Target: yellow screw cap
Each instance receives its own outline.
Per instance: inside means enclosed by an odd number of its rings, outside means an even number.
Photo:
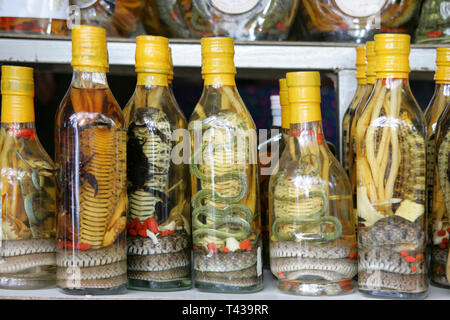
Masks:
[[[136,64],[135,69],[137,73],[158,73],[165,74],[169,75],[169,46],[168,48],[169,41],[167,38],[159,36],[149,36],[143,35],[136,38],[136,56],[135,54]]]
[[[202,75],[211,74],[236,74],[236,70],[234,64],[234,41],[232,38],[222,37],[207,37],[201,39],[202,57]]]
[[[366,47],[364,46],[357,46],[356,49],[357,56],[356,61],[356,65],[357,69],[356,78],[358,79],[358,83],[360,84],[364,84],[367,82],[366,79],[366,65],[367,67],[366,58]]]
[[[1,122],[8,123],[18,122],[19,123],[34,122],[34,105],[33,101],[34,93],[34,89],[33,68],[25,67],[3,65],[1,68],[2,73],[1,82],[2,103]]]
[[[438,48],[437,49],[437,56],[436,60],[437,70],[436,70],[434,78],[437,83],[449,83],[450,81],[450,47],[440,47]]]
[[[375,48],[375,42],[373,41],[370,41],[366,42],[366,53],[367,65],[366,72],[367,82],[370,84],[374,84],[376,80],[375,63],[376,59]]]
[[[290,113],[290,124],[296,123],[321,121],[321,115],[320,104],[321,100],[320,89],[321,82],[320,81],[320,72],[291,72],[286,75],[288,90],[288,96],[290,108],[289,115]]]
[[[375,36],[376,68],[377,78],[385,78],[390,77],[403,78],[407,78],[410,71],[409,61],[410,47],[410,36],[406,34],[379,34]]]
[[[72,31],[72,67],[76,70],[91,72],[107,72],[109,67],[106,40],[106,31],[104,28],[84,25],[76,25]]]
[[[289,129],[290,124],[289,115],[289,109],[288,90],[287,83],[285,78],[279,80],[279,91],[281,108],[282,128],[285,129]]]

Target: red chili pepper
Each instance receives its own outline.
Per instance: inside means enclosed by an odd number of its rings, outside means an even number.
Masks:
[[[136,236],[137,234],[137,230],[135,229],[130,229],[128,232],[129,235],[132,236]]]
[[[91,248],[91,245],[86,243],[80,243],[78,246],[79,249],[82,250],[87,250]]]
[[[350,252],[352,253],[348,253],[350,254],[348,255],[350,259],[354,259],[357,258],[357,253],[355,252]]]
[[[281,23],[277,23],[276,26],[277,29],[284,31],[286,30],[286,26]]]
[[[319,145],[322,145],[323,138],[322,134],[319,133],[317,136],[317,140]]]
[[[445,236],[446,232],[445,230],[440,230],[437,232],[438,236]]]
[[[437,272],[440,272],[441,271],[441,267],[439,266],[437,266],[436,269]]]
[[[442,36],[443,32],[439,30],[434,30],[436,31],[432,31],[427,33],[427,37],[436,38]]]
[[[339,285],[343,286],[348,284],[352,282],[352,281],[350,278],[349,280],[341,281],[340,280]]]
[[[301,130],[299,129],[292,129],[291,132],[292,135],[296,136],[300,136],[301,134]]]
[[[417,267],[415,266],[414,265],[411,269],[411,270],[413,273],[417,271]]]
[[[243,250],[247,249],[248,246],[250,246],[250,239],[246,239],[242,241],[239,246],[241,250]]]
[[[284,283],[283,281],[284,285],[289,285],[291,283],[288,281],[284,281]]]
[[[22,137],[28,140],[33,141],[35,138],[36,133],[34,129],[12,129],[12,134],[18,137]]]
[[[195,245],[193,245],[193,250],[197,250],[197,246]]]
[[[218,251],[218,250],[215,244],[213,243],[209,243],[207,246],[208,250],[214,253],[217,253]]]
[[[401,253],[400,254],[405,257],[409,255],[408,254],[407,251],[403,250],[399,252]]]
[[[167,231],[164,231],[160,232],[161,236],[163,237],[167,236]]]
[[[170,235],[174,235],[174,231],[171,230],[167,230],[167,234]]]
[[[283,279],[286,278],[283,272],[279,272],[278,275],[279,277]]]
[[[146,223],[147,229],[156,234],[157,232],[158,234],[158,224],[154,218],[148,217],[145,222]]]
[[[179,18],[178,13],[175,11],[174,10],[171,14],[172,19],[174,20],[178,20]]]
[[[405,256],[404,259],[406,261],[412,263],[412,262],[416,262],[416,258],[411,256]]]
[[[252,251],[252,245],[248,245],[246,249],[248,251]]]
[[[447,247],[446,243],[441,242],[439,245],[440,248],[442,249],[446,249]]]
[[[443,238],[442,241],[444,243],[448,243],[449,242],[448,238]]]
[[[146,229],[141,229],[137,231],[139,235],[143,237],[147,237]]]
[[[446,229],[449,234],[450,232],[450,228],[448,228]]]
[[[416,256],[416,260],[420,260],[424,258],[424,254],[417,254]]]
[[[346,30],[348,29],[348,25],[343,23],[338,25],[337,24],[337,28],[341,30]]]
[[[224,253],[228,253],[229,251],[229,249],[228,248],[224,248],[223,251]]]

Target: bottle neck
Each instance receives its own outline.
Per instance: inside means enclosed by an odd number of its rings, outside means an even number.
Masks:
[[[405,74],[401,76],[395,76],[377,77],[375,84],[375,87],[384,86],[385,88],[389,90],[399,88],[409,89],[409,83],[408,74]]]
[[[155,73],[138,73],[137,76],[137,86],[161,86],[166,87],[169,85],[168,76],[167,74]]]
[[[204,86],[213,86],[217,87],[224,86],[236,86],[235,78],[235,74],[233,73],[226,73],[222,74],[216,73],[218,74],[213,73],[215,74],[205,74],[204,77]]]
[[[73,73],[72,82],[72,86],[77,88],[90,89],[98,89],[109,88],[107,80],[106,72],[97,72],[83,71],[74,69]]]
[[[327,146],[323,134],[322,121],[312,121],[314,122],[291,123],[290,128],[289,134],[296,142],[299,147],[318,146],[323,146],[321,145]]]

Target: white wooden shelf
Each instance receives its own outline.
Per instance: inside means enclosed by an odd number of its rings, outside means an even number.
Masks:
[[[357,291],[351,294],[338,296],[311,297],[292,295],[283,293],[277,289],[277,283],[268,270],[265,270],[264,277],[265,288],[261,292],[246,294],[222,294],[202,292],[196,289],[182,291],[168,292],[155,292],[130,290],[126,293],[121,295],[101,296],[76,296],[63,294],[56,288],[37,290],[12,290],[0,289],[0,299],[35,300],[175,300],[252,300],[319,300],[369,300],[374,299],[363,295]],[[427,299],[432,300],[450,300],[450,290],[430,286]]]

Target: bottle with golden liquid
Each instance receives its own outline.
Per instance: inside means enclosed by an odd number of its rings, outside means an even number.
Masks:
[[[0,222],[0,287],[11,289],[36,289],[55,285],[55,258],[56,244],[55,240],[56,222],[56,178],[54,164],[40,143],[36,133],[34,107],[34,85],[33,68],[3,65],[1,81],[2,105],[0,135],[0,204],[1,213]]]
[[[354,288],[353,278],[357,272],[355,222],[356,217],[352,211],[352,202],[350,184],[344,170],[329,149],[324,137],[321,119],[320,100],[320,74],[316,72],[290,72],[286,77],[289,90],[290,120],[290,133],[288,143],[280,159],[279,171],[271,177],[269,189],[270,245],[270,259],[271,271],[278,280],[278,288],[287,293],[306,295],[335,295],[353,292]]]
[[[436,61],[437,67],[434,78],[435,80],[435,91],[425,112],[425,122],[427,126],[427,202],[428,206],[427,211],[429,218],[433,219],[433,217],[440,216],[440,213],[444,208],[441,202],[437,208],[433,208],[433,193],[435,182],[434,174],[435,170],[435,160],[436,156],[435,151],[437,134],[436,134],[438,121],[444,111],[446,106],[450,101],[450,47],[437,48],[437,57]],[[436,226],[432,228],[432,223],[428,223],[428,234],[430,237],[433,232],[433,228],[437,233]],[[428,240],[433,241],[431,236]]]
[[[360,103],[365,93],[367,87],[366,68],[367,65],[366,60],[366,46],[357,46],[356,49],[357,58],[356,59],[356,64],[357,72],[356,76],[357,82],[357,86],[355,94],[350,103],[343,117],[342,130],[342,164],[348,175],[350,175],[350,164],[354,161],[353,156],[350,147],[350,139],[351,121],[355,114],[355,110]]]
[[[108,70],[108,61],[106,45],[106,32],[104,28],[80,25],[72,30],[72,57],[73,77],[70,86],[57,111],[55,133],[56,159],[58,174],[57,249],[57,286],[66,294],[118,294],[126,291],[127,273],[126,212],[127,203],[126,182],[126,131],[124,118],[120,107],[109,89],[106,74]]]
[[[425,254],[426,238],[425,215],[425,197],[426,153],[424,117],[422,112],[411,92],[408,79],[409,71],[410,36],[397,34],[380,34],[375,36],[376,66],[376,82],[374,90],[357,123],[356,136],[357,204],[359,229],[358,234],[358,285],[361,292],[368,295],[404,298],[424,298],[427,294],[428,286]]]
[[[348,150],[351,154],[349,157],[349,169],[348,173],[352,189],[353,201],[353,209],[356,215],[357,207],[356,187],[357,183],[356,176],[356,125],[367,102],[372,93],[376,79],[375,66],[375,44],[372,40],[366,43],[366,59],[367,63],[366,70],[366,81],[367,79],[366,89],[363,96],[357,105],[353,114],[350,120],[349,145]],[[354,228],[358,228],[356,224]]]
[[[190,171],[191,175],[192,197],[191,201],[194,257],[194,276],[195,286],[203,291],[224,292],[254,292],[263,289],[260,208],[257,155],[257,146],[255,125],[237,90],[235,81],[234,52],[233,39],[221,37],[201,38],[202,52],[202,71],[205,86],[201,97],[193,112],[188,125],[191,139]]]
[[[189,183],[189,164],[183,162],[183,154],[176,155],[179,159],[171,158],[175,145],[183,143],[183,129],[187,130],[187,122],[168,86],[169,66],[168,38],[153,36],[137,36],[136,41],[136,61],[137,85],[134,93],[124,110],[124,114],[128,130],[127,137],[128,222],[127,226],[128,258],[128,284],[130,288],[160,291],[191,289],[191,241]]]
[[[279,156],[280,154],[280,157],[284,150],[284,148],[289,138],[289,129],[290,123],[289,112],[288,89],[287,85],[286,80],[287,79],[283,78],[279,80],[279,90],[281,109],[282,109],[281,128],[283,139],[282,149],[280,149]]]
[[[449,247],[450,229],[450,179],[449,175],[450,169],[450,103],[449,103],[438,122],[436,129],[435,160],[433,199],[433,210],[431,216],[431,223],[432,227],[431,240],[432,244],[431,249],[431,263],[430,267],[431,275],[431,283],[436,286],[450,289],[450,251]]]

